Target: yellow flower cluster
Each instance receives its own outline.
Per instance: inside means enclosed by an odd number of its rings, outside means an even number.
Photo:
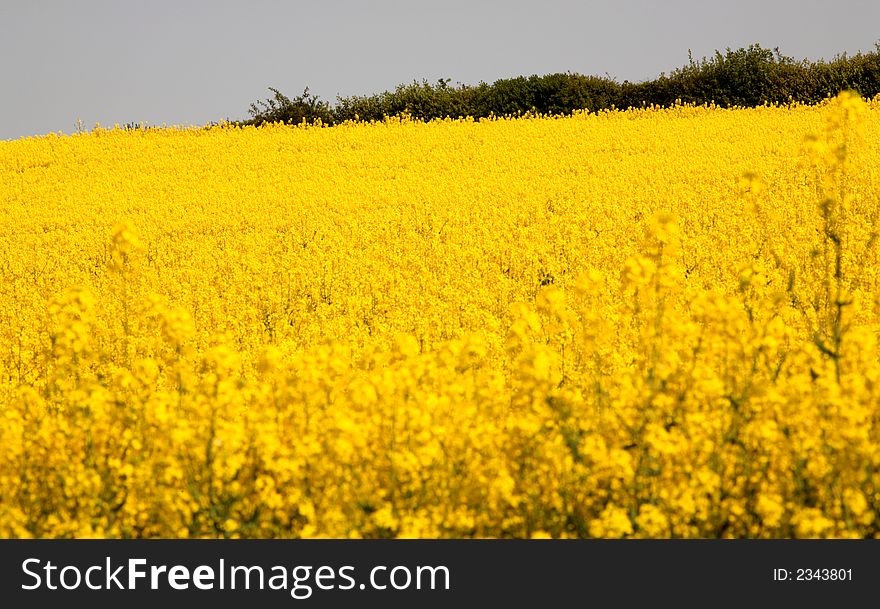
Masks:
[[[330,128],[274,125],[241,128],[105,130],[0,143],[0,485],[0,536],[43,537],[622,537],[880,537],[880,269],[877,246],[880,193],[880,103],[845,94],[820,105],[731,109],[685,106],[544,118],[349,123]]]

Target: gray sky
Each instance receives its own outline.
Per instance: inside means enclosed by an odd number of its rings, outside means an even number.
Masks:
[[[639,81],[686,64],[688,48],[698,58],[756,42],[797,58],[828,59],[841,52],[871,51],[880,39],[880,0],[709,0],[527,1],[314,0],[306,2],[271,0],[117,0],[0,0],[0,140],[53,131],[72,132],[78,117],[88,126],[130,122],[203,124],[213,120],[246,118],[250,102],[267,97],[271,85],[294,97],[308,84],[312,92],[332,102],[339,95],[375,93],[412,80],[450,78],[455,82],[474,83],[512,76],[571,71]]]

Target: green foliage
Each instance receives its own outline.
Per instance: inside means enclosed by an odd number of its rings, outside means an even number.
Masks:
[[[303,122],[313,123],[319,121],[330,124],[334,122],[329,104],[308,92],[310,88],[306,87],[301,95],[293,99],[288,98],[277,89],[270,87],[269,90],[275,95],[265,101],[258,101],[250,106],[251,119],[244,124],[259,124],[263,122],[281,122],[295,124],[299,124]]]
[[[715,103],[722,106],[754,106],[766,103],[784,103],[790,101],[815,103],[844,90],[854,90],[870,98],[880,92],[880,45],[874,53],[857,55],[853,57],[839,56],[830,62],[797,61],[780,53],[778,48],[771,51],[755,44],[747,48],[717,52],[713,58],[695,62],[691,59],[688,65],[674,72],[669,76],[662,75],[656,80],[635,84],[623,83],[620,107],[647,105],[652,104],[666,106],[678,100],[688,103]]]
[[[854,90],[869,98],[880,93],[880,46],[879,42],[873,52],[848,57],[844,54],[828,62],[799,61],[757,45],[716,54],[695,62],[691,56],[687,65],[653,80],[636,83],[570,73],[500,79],[491,84],[463,85],[450,86],[450,79],[440,79],[435,83],[416,81],[376,95],[339,98],[334,106],[310,94],[308,88],[298,97],[291,100],[275,88],[269,89],[275,96],[251,105],[249,125],[270,122],[334,124],[348,120],[381,120],[386,116],[406,114],[421,120],[469,116],[476,118],[533,113],[548,115],[566,115],[579,108],[594,111],[616,107],[669,106],[677,101],[700,104],[713,102],[721,106],[752,106],[793,101],[815,103],[844,90]]]

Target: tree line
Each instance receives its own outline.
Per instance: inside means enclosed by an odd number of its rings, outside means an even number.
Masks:
[[[724,107],[752,107],[768,103],[817,103],[844,90],[855,90],[866,98],[880,94],[880,42],[873,51],[849,56],[842,54],[829,61],[797,60],[756,44],[735,50],[717,51],[714,56],[696,61],[689,55],[688,64],[672,72],[644,82],[618,82],[612,78],[569,73],[523,76],[487,83],[450,85],[451,79],[441,79],[433,83],[426,81],[400,85],[394,90],[366,96],[338,97],[334,105],[304,90],[301,95],[292,98],[271,87],[272,97],[250,104],[250,118],[237,123],[255,125],[268,122],[337,124],[348,120],[381,121],[387,116],[410,115],[413,119],[425,120],[471,116],[477,118],[534,113],[545,115],[567,115],[576,110],[600,111],[604,109],[671,105],[675,103],[712,103]]]

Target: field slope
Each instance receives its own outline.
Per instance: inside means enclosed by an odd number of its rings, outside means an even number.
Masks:
[[[689,106],[544,118],[343,124],[330,128],[280,126],[175,130],[109,130],[0,143],[0,412],[0,536],[219,537],[535,536],[868,537],[880,534],[880,346],[880,281],[876,243],[880,193],[880,103],[843,95],[820,105],[739,109]]]

